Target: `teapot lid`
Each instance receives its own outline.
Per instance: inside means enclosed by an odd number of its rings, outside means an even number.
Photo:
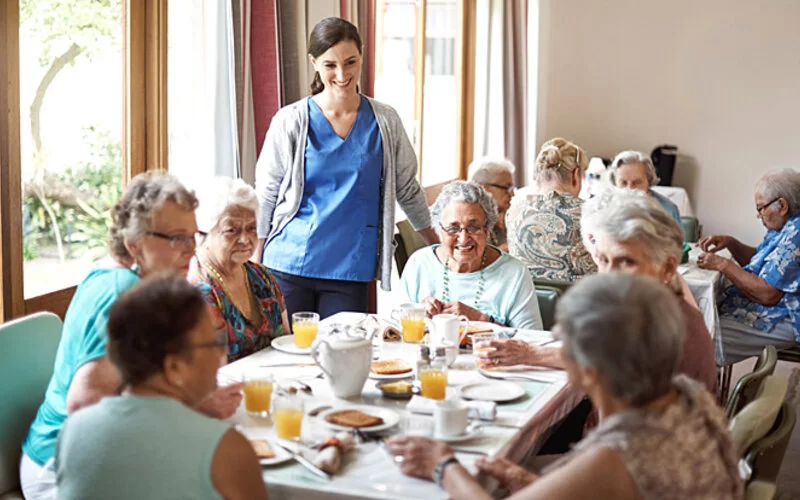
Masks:
[[[364,328],[359,326],[354,326],[342,324],[331,324],[328,336],[328,340],[337,343],[353,343],[366,341],[369,332]]]

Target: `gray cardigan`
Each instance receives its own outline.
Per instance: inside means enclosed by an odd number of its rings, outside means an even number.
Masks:
[[[269,241],[280,232],[299,210],[304,188],[304,161],[309,119],[307,97],[279,110],[273,118],[256,165],[256,190],[259,198],[258,237]],[[389,291],[391,287],[391,273],[394,248],[395,201],[399,203],[414,228],[420,230],[430,226],[430,215],[423,191],[416,179],[417,159],[397,112],[390,106],[368,98],[379,125],[384,153],[384,160],[381,181],[381,224],[379,236],[379,255],[380,263],[378,275],[382,289]]]

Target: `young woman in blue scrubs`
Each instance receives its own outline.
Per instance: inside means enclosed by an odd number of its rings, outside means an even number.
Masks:
[[[436,241],[423,191],[416,180],[417,160],[395,109],[359,94],[358,86],[362,67],[362,43],[356,27],[341,18],[326,18],[311,32],[308,53],[316,71],[310,96],[281,109],[272,120],[257,167],[256,189],[259,195],[259,258],[274,274],[284,295],[288,312],[317,311],[323,318],[341,311],[367,311],[368,283],[378,277],[384,289],[389,289],[393,251],[394,207],[397,201],[415,228],[430,242]]]

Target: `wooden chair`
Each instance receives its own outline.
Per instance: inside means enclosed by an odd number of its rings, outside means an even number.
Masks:
[[[753,371],[742,376],[737,383],[727,402],[726,415],[729,421],[745,406],[750,402],[755,399],[756,395],[760,389],[763,381],[766,377],[773,374],[777,363],[778,355],[774,346],[766,346],[756,361]]]
[[[43,401],[46,389],[52,375],[57,350],[63,326],[61,319],[54,314],[42,312],[25,317],[0,325],[0,402],[0,485],[0,497],[4,500],[23,497],[19,491],[19,464],[21,456],[21,447],[39,407]]]

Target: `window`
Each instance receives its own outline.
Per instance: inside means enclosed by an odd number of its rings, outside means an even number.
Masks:
[[[428,186],[464,176],[466,157],[461,145],[465,130],[461,106],[466,89],[464,83],[466,61],[463,57],[462,35],[466,28],[464,9],[473,8],[456,0],[379,0],[376,10],[376,66],[375,97],[393,106],[399,113],[420,160],[420,178],[423,185]]]

